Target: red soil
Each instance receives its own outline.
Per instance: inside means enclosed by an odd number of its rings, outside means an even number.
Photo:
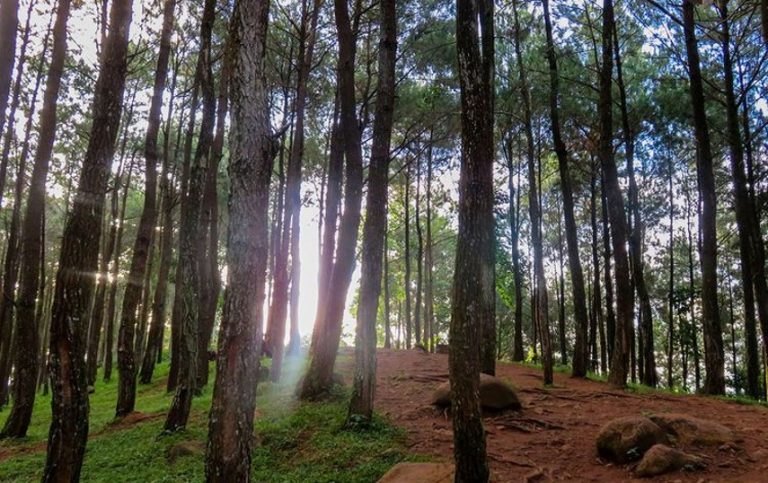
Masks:
[[[485,416],[489,458],[495,482],[544,481],[631,481],[633,465],[617,466],[600,460],[596,451],[595,440],[600,427],[611,419],[623,416],[668,412],[683,413],[719,422],[735,431],[738,443],[733,447],[697,448],[690,452],[704,457],[708,464],[706,470],[695,472],[676,472],[653,480],[669,482],[768,482],[768,409],[699,396],[658,393],[640,395],[614,389],[603,383],[571,378],[566,374],[556,374],[554,388],[542,388],[542,374],[536,369],[513,364],[498,363],[496,375],[515,386],[523,405],[522,412],[510,412]],[[429,405],[433,390],[448,377],[447,356],[413,351],[379,350],[378,355],[377,410],[407,432],[407,444],[412,452],[448,462],[452,457],[451,416]]]

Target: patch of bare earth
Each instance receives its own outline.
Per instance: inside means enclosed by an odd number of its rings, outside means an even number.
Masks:
[[[616,417],[657,413],[682,413],[719,422],[734,431],[737,439],[734,445],[711,448],[697,448],[691,453],[704,458],[706,470],[695,472],[678,471],[652,480],[668,482],[768,482],[768,409],[757,406],[746,406],[706,397],[663,393],[635,394],[613,389],[605,383],[570,378],[567,374],[556,374],[554,388],[542,388],[542,374],[533,368],[499,362],[496,375],[515,386],[523,406],[522,411],[485,415],[490,464],[496,482],[541,481],[622,481],[634,479],[632,472],[634,465],[611,465],[597,457],[595,440],[601,426]],[[378,355],[377,410],[407,432],[407,445],[413,453],[429,456],[437,460],[450,461],[452,457],[452,433],[450,415],[431,406],[430,399],[435,388],[448,377],[447,356],[413,351],[379,350]],[[341,369],[348,374],[352,364],[346,361]]]

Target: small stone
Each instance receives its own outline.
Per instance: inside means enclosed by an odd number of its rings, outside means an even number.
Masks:
[[[681,469],[692,470],[700,469],[705,466],[704,461],[700,458],[663,444],[657,444],[647,451],[638,465],[635,470],[636,476],[645,477],[651,477],[660,475]]]

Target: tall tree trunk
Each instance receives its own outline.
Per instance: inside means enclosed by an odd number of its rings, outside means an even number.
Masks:
[[[56,121],[55,108],[60,84],[64,52],[54,51],[62,57],[52,59],[45,94],[46,98],[41,119],[39,147],[35,157],[27,202],[18,247],[9,247],[9,251],[20,250],[20,259],[16,262],[11,262],[12,270],[19,273],[18,295],[15,299],[16,317],[13,344],[9,349],[13,355],[15,370],[13,389],[13,402],[11,412],[0,434],[0,438],[21,438],[25,436],[30,423],[36,394],[36,380],[38,364],[39,338],[36,315],[36,299],[41,286],[41,260],[44,253],[42,242],[43,230],[43,213],[45,209],[46,179],[51,157]],[[14,218],[18,225],[18,208],[21,204],[26,159],[21,158],[15,192]],[[60,50],[66,51],[66,34],[64,34],[64,47]],[[15,286],[16,274],[11,274],[12,281]],[[62,33],[58,29],[54,35]],[[24,45],[27,40],[25,33]]]
[[[152,297],[152,280],[154,271],[155,249],[157,242],[154,237],[149,247],[148,262],[145,272],[139,314],[139,321],[134,344],[135,361],[137,362],[135,374],[138,374],[138,369],[143,358],[143,355],[146,344],[147,329]]]
[[[757,300],[764,340],[768,333],[768,288],[766,284],[764,248],[759,220],[752,197],[750,196],[744,163],[744,150],[739,122],[738,106],[734,84],[733,63],[730,46],[730,30],[728,14],[728,1],[721,1],[720,7],[726,103],[727,123],[727,137],[730,149],[731,165],[738,230],[739,234],[743,292],[744,297],[747,380],[747,391],[750,396],[757,399],[761,396],[759,387],[760,371],[760,360],[758,349],[754,301]]]
[[[591,194],[590,199],[590,213],[592,237],[593,293],[593,316],[595,320],[592,322],[596,327],[600,343],[600,350],[599,357],[601,374],[607,374],[607,358],[609,344],[606,339],[605,320],[602,308],[602,297],[600,281],[601,270],[600,269],[600,259],[598,253],[599,248],[598,235],[597,212],[597,200],[598,196],[597,187],[597,172],[599,168],[592,162],[590,189]],[[594,354],[592,359],[597,360],[597,354]]]
[[[563,258],[563,242],[561,217],[558,215],[558,225],[557,227],[558,241],[559,275],[558,292],[558,329],[559,345],[561,360],[561,365],[568,365],[567,344],[567,340],[565,314],[565,291]]]
[[[182,292],[180,283],[181,277],[181,264],[177,262],[174,278],[174,297],[172,310],[171,331],[171,361],[167,386],[168,392],[175,391],[178,382],[180,363],[181,341],[180,337],[181,331],[181,318]],[[192,89],[192,96],[190,104],[190,112],[185,135],[180,190],[180,197],[183,203],[188,190],[192,161],[192,151],[197,112],[199,105],[199,76],[195,74]]]
[[[522,316],[524,300],[522,290],[522,270],[520,261],[519,238],[520,190],[515,190],[513,179],[514,171],[518,171],[518,183],[519,181],[519,166],[515,166],[512,153],[510,148],[508,156],[508,166],[509,176],[508,180],[509,202],[509,214],[513,264],[513,273],[515,298],[514,319],[514,337],[512,353],[512,360],[519,362],[524,359],[523,345]]]
[[[162,224],[162,231],[160,243],[160,259],[156,287],[152,304],[152,322],[148,336],[147,346],[144,355],[139,380],[143,385],[151,382],[155,364],[158,358],[158,351],[162,344],[163,326],[166,320],[166,306],[168,279],[172,261],[173,239],[173,220],[172,216],[173,206],[172,202],[165,170],[161,183],[162,203],[163,207]]]
[[[691,210],[690,188],[686,186],[687,225],[688,245],[689,299],[689,308],[688,312],[690,316],[689,330],[694,361],[695,389],[697,393],[701,386],[700,355],[698,347],[698,325],[695,313],[696,307],[696,289],[694,273],[694,247]]]
[[[340,209],[344,159],[344,150],[341,124],[339,118],[339,110],[340,102],[339,95],[337,91],[334,108],[333,125],[330,136],[330,140],[327,175],[327,181],[324,196],[324,210],[322,239],[318,280],[318,301],[315,324],[313,331],[310,351],[314,351],[317,346],[317,341],[325,331],[323,313],[326,309],[336,250],[336,238],[338,221]]]
[[[384,295],[384,348],[389,350],[392,346],[391,308],[388,253],[389,227],[388,225],[384,231],[383,254],[383,273]]]
[[[410,237],[410,187],[411,183],[410,170],[410,161],[405,161],[408,163],[404,171],[404,261],[404,291],[405,299],[404,303],[405,345],[407,349],[411,349],[412,329],[411,292],[411,268]]]
[[[216,0],[206,0],[201,21],[200,35],[201,43],[196,74],[200,84],[203,111],[201,121],[200,131],[193,163],[190,169],[187,191],[183,193],[180,217],[179,244],[179,270],[181,277],[177,281],[177,288],[181,293],[178,300],[181,302],[180,313],[178,376],[175,394],[164,425],[165,431],[178,431],[186,426],[191,408],[192,396],[197,389],[197,354],[199,342],[199,328],[201,283],[199,273],[201,226],[201,207],[206,174],[213,134],[216,110],[216,102],[213,82],[211,41],[216,12]]]
[[[295,117],[294,135],[288,162],[282,230],[275,263],[274,290],[269,316],[269,324],[274,330],[270,341],[272,356],[272,365],[270,375],[273,381],[279,381],[282,366],[286,319],[290,288],[291,310],[297,310],[300,268],[299,250],[302,167],[305,139],[305,116],[309,77],[311,73],[316,32],[320,7],[319,0],[313,0],[312,12],[309,11],[308,0],[303,0],[299,36],[296,90],[296,97],[293,109]],[[297,322],[297,317],[291,314],[291,346],[296,350],[300,344]],[[289,254],[291,259],[289,270],[288,262]]]
[[[120,180],[122,176],[122,161],[115,175],[110,197],[110,204],[109,231],[104,234],[97,283],[88,331],[86,353],[86,369],[88,386],[94,387],[97,374],[98,355],[105,313],[105,302],[108,284],[116,287],[116,280],[112,279],[112,285],[109,279],[109,266],[112,259],[117,239],[118,225],[118,208]]]
[[[563,201],[567,247],[573,293],[573,297],[576,333],[572,371],[573,377],[585,377],[588,369],[588,322],[583,272],[579,256],[578,241],[578,233],[575,218],[575,213],[569,155],[567,148],[562,138],[559,114],[559,77],[549,9],[549,0],[544,0],[545,23],[550,80],[550,108],[551,126],[555,151],[557,155]]]
[[[416,343],[423,347],[426,342],[426,337],[423,337],[423,331],[426,324],[422,319],[423,313],[423,256],[424,248],[423,233],[421,223],[421,199],[422,195],[421,190],[421,169],[421,158],[417,155],[416,162],[416,184],[415,207],[414,220],[416,235],[416,283],[414,328],[416,335]]]
[[[425,320],[428,348],[429,352],[434,352],[435,346],[434,315],[434,294],[433,271],[434,264],[433,255],[432,222],[432,199],[433,157],[433,129],[430,128],[429,143],[427,158],[426,201],[426,237],[425,242],[426,246],[425,255],[426,282],[425,303]]]
[[[217,104],[216,132],[212,142],[208,170],[204,188],[202,225],[206,232],[200,239],[204,244],[199,247],[202,257],[200,261],[200,274],[203,292],[205,296],[201,299],[200,334],[198,341],[197,387],[201,389],[208,384],[209,372],[209,363],[208,350],[212,338],[221,287],[221,277],[218,261],[219,248],[218,209],[218,194],[217,190],[219,166],[223,155],[228,109],[229,85],[231,73],[231,54],[228,39],[223,48],[224,57],[221,68],[219,92]]]
[[[547,292],[543,262],[543,244],[541,228],[541,216],[540,193],[537,194],[537,184],[533,164],[533,142],[531,133],[529,142],[529,162],[530,206],[532,230],[532,241],[534,245],[535,288],[538,293],[537,324],[540,329],[544,366],[544,383],[549,384],[553,383],[552,364],[552,354],[548,316]],[[567,231],[572,229],[575,238],[575,225],[571,224],[573,220],[573,205],[568,164],[568,154],[561,138],[559,115],[559,77],[550,16],[549,1],[544,1],[545,24],[550,81],[550,91],[549,95],[551,126],[559,166]],[[571,237],[569,235],[569,262],[578,264],[578,272],[571,271],[582,277],[577,251],[575,260],[570,258]],[[580,357],[574,353],[574,375],[580,375]],[[584,294],[575,297],[574,302],[578,305],[580,299],[586,316]],[[579,284],[575,282],[574,288]],[[577,328],[577,333],[582,329]]]
[[[344,211],[340,223],[336,260],[332,267],[331,275],[326,296],[326,308],[318,311],[314,329],[323,328],[315,340],[316,346],[311,352],[310,366],[304,378],[300,394],[301,400],[314,399],[328,392],[332,384],[333,370],[340,340],[342,320],[348,290],[355,264],[356,241],[359,228],[363,178],[361,132],[356,113],[356,99],[354,82],[355,60],[355,38],[351,24],[346,0],[335,0],[334,7],[337,29],[339,50],[338,67],[338,89],[340,101],[340,124],[346,163],[346,175]]]
[[[495,261],[494,242],[493,191],[494,19],[494,3],[488,0],[477,2],[456,0],[456,33],[461,105],[461,168],[459,186],[459,223],[453,284],[451,318],[449,337],[449,371],[451,388],[454,455],[456,466],[454,482],[486,482],[489,478],[484,430],[480,412],[479,389],[479,371],[487,371],[488,350],[480,349],[488,340],[483,333],[492,328],[495,336],[495,323],[488,320],[495,318]]]
[[[669,242],[668,246],[669,258],[668,299],[668,339],[667,362],[667,388],[674,388],[673,365],[673,357],[675,349],[674,342],[675,338],[674,325],[674,279],[674,271],[675,267],[674,258],[674,165],[670,159],[669,170],[669,189],[668,193],[669,199]]]
[[[0,156],[0,206],[2,204],[5,188],[11,143],[15,133],[15,115],[21,100],[21,91],[27,58],[27,53],[31,28],[31,23],[34,8],[37,4],[36,0],[31,0],[28,5],[26,13],[26,19],[25,26],[23,31],[19,55],[19,61],[16,67],[16,74],[14,80],[14,87],[11,96],[11,102],[7,117],[7,124],[3,141],[2,153]],[[43,54],[40,59],[45,59],[47,50],[48,39],[50,34],[51,29],[49,24],[43,40]],[[4,107],[0,112],[0,118],[5,115]],[[2,120],[0,120],[0,134],[2,131]],[[0,9],[4,6],[0,4]]]
[[[19,4],[18,0],[3,0],[0,3],[0,133],[4,132],[5,115],[8,104],[8,99],[11,85],[16,49],[16,37],[18,25],[18,12]],[[4,185],[5,180],[1,179],[0,184]]]
[[[600,95],[599,99],[600,139],[598,153],[603,173],[613,249],[613,256],[615,267],[617,311],[616,329],[609,381],[613,385],[623,387],[626,383],[630,367],[629,360],[632,342],[633,306],[633,293],[627,248],[628,236],[627,221],[624,210],[624,202],[619,183],[617,169],[613,153],[612,77],[613,67],[613,45],[614,13],[612,0],[603,0],[603,11],[602,65],[600,72]]]
[[[640,359],[642,360],[641,375],[641,383],[654,388],[658,382],[655,359],[653,322],[652,309],[644,272],[643,249],[643,227],[638,192],[634,170],[634,159],[635,145],[634,134],[630,125],[629,114],[626,91],[623,77],[622,62],[617,28],[614,21],[612,34],[613,38],[617,77],[617,82],[619,89],[622,126],[629,183],[629,209],[633,223],[630,227],[629,245],[631,260],[632,275],[639,302],[639,312],[640,319],[639,328],[642,351]]]
[[[165,0],[158,55],[144,147],[144,154],[146,162],[144,204],[133,247],[131,264],[127,281],[121,313],[117,349],[119,371],[116,410],[116,417],[123,417],[133,411],[135,406],[137,369],[134,348],[138,310],[144,287],[144,280],[157,220],[157,187],[158,137],[161,120],[161,113],[169,63],[176,0]]]
[[[347,425],[366,424],[372,421],[376,378],[376,346],[377,340],[376,325],[381,288],[382,266],[385,244],[390,152],[395,96],[395,69],[397,42],[396,0],[383,0],[380,5],[380,23],[378,65],[378,85],[373,126],[373,135],[366,204],[367,210],[363,231],[360,297],[358,303],[353,388],[347,421]]]
[[[269,3],[265,0],[252,1],[238,0],[235,4],[230,31],[233,60],[231,83],[232,114],[231,118],[229,171],[233,182],[230,189],[227,252],[228,277],[218,345],[217,370],[210,416],[206,461],[206,477],[209,482],[249,481],[254,413],[262,340],[262,311],[265,295],[265,283],[268,252],[268,190],[275,148],[270,132],[264,71],[264,62]]]
[[[694,0],[684,0],[682,6],[685,43],[687,56],[694,130],[697,148],[697,178],[703,206],[700,221],[702,236],[702,245],[700,254],[702,269],[702,317],[704,329],[705,360],[706,372],[703,390],[708,394],[724,394],[725,388],[723,339],[717,292],[717,258],[716,213],[717,206],[714,176],[714,161],[711,147],[698,47],[695,31]]]
[[[21,234],[21,212],[26,180],[27,163],[35,109],[38,94],[44,71],[44,62],[40,62],[37,72],[25,128],[25,132],[20,155],[14,192],[14,200],[4,260],[0,300],[0,407],[7,404],[9,392],[9,378],[11,367],[13,323],[15,294],[14,289],[17,283],[19,266],[19,238]],[[12,105],[3,147],[2,158],[3,166],[7,165],[14,130],[13,119],[14,105]],[[18,102],[18,91],[21,84],[23,67],[22,62],[18,67],[13,104]],[[43,51],[40,58],[45,60],[51,31],[50,24],[43,41]],[[27,41],[25,32],[22,50],[24,52]],[[2,197],[3,188],[0,188],[0,200]],[[34,3],[30,3],[30,11]],[[5,173],[0,178],[5,179]]]
[[[106,314],[106,325],[103,345],[104,359],[104,368],[103,377],[104,381],[109,381],[111,378],[113,359],[115,316],[117,305],[117,294],[119,286],[119,282],[118,278],[120,269],[120,261],[123,250],[123,246],[122,242],[125,222],[125,216],[127,204],[127,198],[130,186],[132,171],[134,167],[134,157],[132,154],[125,177],[122,194],[121,195],[119,216],[117,220],[117,229],[113,251],[113,260],[110,274],[111,280],[111,284],[109,290]],[[115,189],[119,188],[120,184],[119,179],[115,185]],[[132,117],[129,113],[128,118]]]
[[[111,5],[109,31],[100,65],[100,72],[96,83],[92,125],[86,153],[79,178],[79,184],[72,208],[66,219],[57,274],[51,326],[51,368],[53,392],[52,409],[53,415],[49,434],[47,458],[42,481],[78,481],[88,433],[88,398],[84,354],[84,338],[93,291],[93,273],[97,270],[101,223],[109,169],[117,137],[126,78],[129,31],[132,14],[132,0],[114,0]]]
[[[604,281],[606,297],[606,324],[608,363],[610,366],[613,357],[616,333],[616,317],[614,303],[614,285],[611,268],[611,260],[612,254],[610,228],[609,230],[608,203],[606,193],[606,186],[601,172],[601,208],[603,243],[603,253]]]

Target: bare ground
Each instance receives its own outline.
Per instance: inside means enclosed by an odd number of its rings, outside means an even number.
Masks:
[[[622,416],[669,412],[682,413],[719,422],[735,431],[738,443],[732,447],[697,448],[692,452],[704,458],[708,468],[697,472],[676,472],[653,480],[668,482],[768,482],[768,409],[700,396],[663,393],[637,394],[614,389],[604,383],[571,378],[566,374],[555,374],[555,387],[543,388],[541,371],[521,365],[498,363],[496,375],[515,386],[523,405],[523,411],[487,415],[484,421],[488,436],[488,453],[495,482],[544,481],[632,481],[632,465],[616,466],[600,460],[596,452],[595,439],[601,426],[610,420]],[[431,406],[430,399],[434,389],[448,377],[447,355],[431,354],[415,351],[379,350],[378,355],[377,410],[407,432],[407,443],[411,452],[450,462],[452,455],[452,435],[450,415]],[[346,358],[340,370],[347,373],[351,370],[350,358]]]

